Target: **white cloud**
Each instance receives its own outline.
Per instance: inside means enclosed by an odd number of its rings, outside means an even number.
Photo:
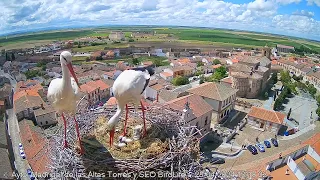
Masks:
[[[294,12],[291,14],[296,15],[305,16],[309,17],[313,17],[314,16],[314,12],[309,12],[304,10],[298,11],[298,10]]]
[[[320,7],[320,0],[307,0],[308,4],[309,5],[311,5],[315,4]]]
[[[40,27],[53,26],[62,26],[84,24],[96,25],[115,24],[138,24],[161,25],[172,25],[201,26],[261,31],[280,32],[286,31],[285,34],[307,31],[313,33],[318,33],[313,35],[319,37],[319,26],[315,26],[320,23],[313,19],[314,13],[306,11],[297,11],[290,15],[281,16],[277,14],[279,7],[287,4],[300,2],[302,0],[255,0],[249,3],[233,3],[220,0],[204,0],[202,3],[196,0],[108,0],[107,4],[104,0],[96,0],[90,3],[86,0],[42,0],[41,3],[30,0],[23,0],[18,2],[6,0],[7,1],[0,1],[0,7],[2,7],[2,11],[0,11],[0,31],[5,32],[15,30]],[[291,23],[300,28],[287,28]],[[315,0],[309,0],[309,3],[316,2]],[[308,26],[307,28],[301,28],[303,25]]]

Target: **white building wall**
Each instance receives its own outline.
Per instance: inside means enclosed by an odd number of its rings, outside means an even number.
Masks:
[[[163,70],[165,72],[167,72],[173,75],[174,74],[172,70],[168,68]]]
[[[56,113],[55,112],[51,112],[53,113],[50,113],[42,115],[36,117],[36,121],[39,126],[49,125],[57,123],[56,117]]]
[[[304,180],[305,177],[300,170],[294,160],[290,157],[289,156],[287,164],[290,169],[295,175],[299,180]]]
[[[307,153],[314,159],[319,163],[320,163],[320,157],[314,149],[310,146],[309,145]]]
[[[156,99],[157,97],[157,91],[149,87],[146,87],[145,94],[144,92],[144,97],[147,98]]]

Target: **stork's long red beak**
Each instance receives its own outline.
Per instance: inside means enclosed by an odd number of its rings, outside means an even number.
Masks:
[[[75,80],[78,87],[80,88],[80,86],[78,80],[76,76],[73,68],[71,63],[68,63],[67,66],[72,76]]]

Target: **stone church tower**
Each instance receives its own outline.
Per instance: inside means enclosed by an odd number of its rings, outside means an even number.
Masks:
[[[267,46],[263,47],[262,52],[262,56],[266,56],[270,61],[271,59],[271,48],[266,45]]]

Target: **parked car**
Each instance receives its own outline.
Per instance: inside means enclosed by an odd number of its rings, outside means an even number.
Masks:
[[[210,161],[211,164],[224,164],[225,163],[225,159],[217,157],[213,157]]]
[[[23,150],[23,146],[22,143],[19,143],[19,150]]]
[[[26,159],[26,156],[23,150],[20,150],[20,156],[23,158],[21,159]]]
[[[254,155],[259,153],[258,152],[256,148],[254,146],[250,145],[248,147],[247,145],[247,149]]]
[[[267,140],[265,140],[264,143],[267,148],[271,148],[271,145],[269,141]]]
[[[256,145],[260,152],[265,152],[265,149],[263,145],[259,143],[256,144]]]
[[[27,173],[30,178],[30,180],[35,180],[35,178],[31,170],[32,169],[27,169]]]
[[[272,144],[276,147],[278,147],[278,143],[276,139],[272,138],[271,140]]]

